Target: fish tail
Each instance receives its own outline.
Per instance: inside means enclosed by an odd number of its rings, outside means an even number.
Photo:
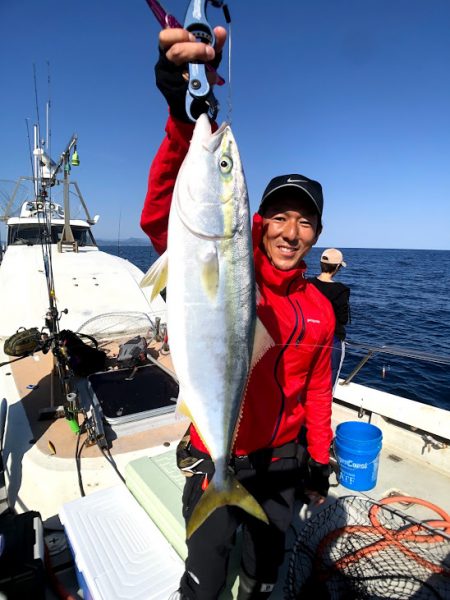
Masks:
[[[217,489],[214,483],[214,479],[210,482],[196,506],[188,522],[186,532],[188,540],[192,535],[206,520],[217,508],[229,505],[235,505],[254,517],[259,519],[268,524],[268,519],[264,511],[255,499],[235,477],[231,476],[226,479],[225,484],[223,489]]]

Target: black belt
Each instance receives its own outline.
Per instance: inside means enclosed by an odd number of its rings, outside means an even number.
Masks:
[[[246,455],[233,455],[230,460],[230,466],[236,471],[244,469],[252,469],[265,468],[271,463],[274,458],[278,459],[285,458],[297,458],[298,445],[296,441],[292,441],[279,447],[261,449]],[[207,454],[190,445],[190,452],[194,457],[202,458],[206,461],[212,461],[211,457]],[[203,463],[202,468],[203,471]]]
[[[262,449],[249,454],[250,455],[237,455],[232,457],[230,464],[235,471],[238,471],[242,469],[252,469],[265,468],[271,463],[274,458],[278,459],[285,458],[296,458],[298,444],[294,441],[279,447]]]

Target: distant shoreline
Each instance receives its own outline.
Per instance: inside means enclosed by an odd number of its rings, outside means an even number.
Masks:
[[[119,246],[147,246],[152,247],[151,241],[147,238],[139,238],[132,237],[119,240],[109,239],[96,239],[97,245],[102,246],[116,247]],[[347,250],[364,250],[387,251],[398,251],[402,252],[411,251],[430,251],[449,252],[450,249],[434,248],[388,248],[358,247],[336,246],[345,252]],[[315,246],[316,250],[322,250],[329,246]]]
[[[119,239],[121,240],[113,239],[96,239],[97,245],[108,246],[151,246],[151,241],[147,238],[138,238],[130,237],[132,238]]]

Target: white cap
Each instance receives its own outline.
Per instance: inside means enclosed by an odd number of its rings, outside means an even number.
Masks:
[[[320,261],[326,263],[333,265],[340,265],[343,267],[347,266],[343,259],[344,259],[342,252],[339,250],[334,248],[330,248],[323,251]]]

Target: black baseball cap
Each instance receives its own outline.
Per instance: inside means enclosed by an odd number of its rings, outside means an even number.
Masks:
[[[267,186],[263,194],[258,213],[262,215],[269,204],[275,192],[289,189],[301,191],[303,196],[308,196],[318,213],[321,221],[323,210],[323,198],[322,187],[320,183],[305,176],[298,174],[290,174],[278,176],[272,179]]]

